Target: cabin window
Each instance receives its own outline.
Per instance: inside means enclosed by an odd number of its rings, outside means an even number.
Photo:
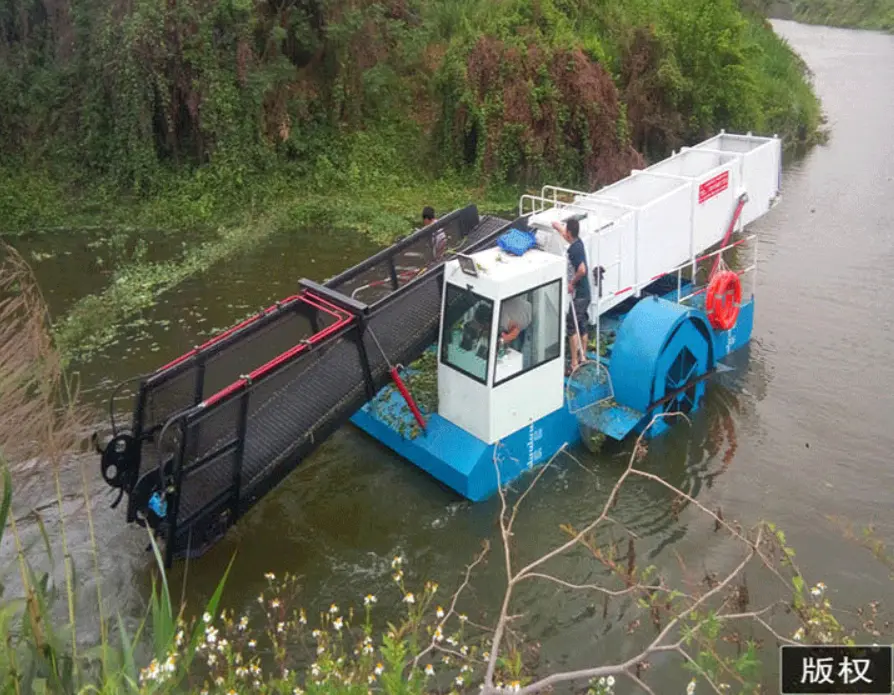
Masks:
[[[561,280],[557,280],[501,301],[498,334],[499,341],[494,370],[494,384],[498,385],[558,358],[561,353],[562,330],[561,319]]]
[[[463,373],[481,383],[486,384],[494,302],[458,285],[447,284],[444,310],[443,331],[441,338],[441,362]]]

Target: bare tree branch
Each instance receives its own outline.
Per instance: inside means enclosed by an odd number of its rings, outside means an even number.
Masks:
[[[672,412],[655,416],[636,441],[627,466],[614,484],[600,513],[564,542],[513,573],[511,542],[520,505],[558,455],[564,448],[550,459],[511,508],[500,479],[499,465],[495,457],[501,504],[500,528],[503,545],[507,585],[491,642],[482,691],[486,695],[500,691],[494,683],[497,662],[508,625],[516,616],[510,616],[510,608],[515,587],[524,580],[544,580],[573,591],[595,591],[608,598],[642,594],[652,601],[652,615],[658,634],[638,654],[621,662],[550,674],[514,691],[519,695],[532,695],[563,683],[624,675],[646,692],[654,695],[652,688],[641,679],[640,670],[650,657],[660,653],[676,653],[692,663],[697,663],[684,646],[689,638],[701,642],[699,634],[709,622],[753,621],[781,641],[792,643],[774,630],[763,617],[782,604],[779,600],[763,608],[751,611],[742,610],[748,601],[744,585],[721,601],[719,607],[710,610],[709,616],[687,626],[682,634],[673,639],[690,617],[716,603],[715,599],[727,593],[736,578],[741,576],[749,562],[758,558],[789,586],[763,548],[767,543],[764,524],[759,524],[753,539],[693,498],[656,475],[637,469],[634,464],[645,454],[644,437],[659,418],[678,415]],[[623,527],[621,523],[609,515],[619,496],[621,488],[632,475],[658,482],[714,520],[716,527],[726,528],[734,538],[747,548],[744,558],[721,579],[706,571],[707,588],[692,595],[669,589],[663,580],[646,584],[632,581],[635,574],[632,543],[627,566],[622,568],[609,557],[605,559],[590,539],[593,532],[602,522]],[[624,589],[613,589],[594,583],[576,583],[540,570],[541,566],[580,544],[586,545],[615,573],[619,572],[632,583]],[[716,692],[724,692],[706,673],[702,675]],[[671,600],[685,599],[686,606],[673,610]],[[665,605],[656,604],[658,594],[669,596]],[[727,612],[731,604],[739,605],[740,611]],[[740,680],[739,676],[720,660],[723,667]],[[669,619],[661,626],[665,612]],[[792,562],[792,570],[800,574]]]
[[[448,609],[438,624],[437,631],[441,632],[449,619],[455,614],[455,608],[460,596],[470,583],[470,578],[473,570],[482,562],[489,551],[490,545],[488,541],[484,541],[482,550],[466,568],[463,580],[460,586],[453,595]],[[418,666],[420,660],[434,649],[438,649],[442,651],[451,651],[440,648],[436,640],[437,632],[435,632],[432,637],[430,644],[414,657],[412,669],[415,670]]]

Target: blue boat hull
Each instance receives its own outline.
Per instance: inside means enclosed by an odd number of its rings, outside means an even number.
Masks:
[[[399,392],[388,385],[351,418],[353,424],[470,501],[482,501],[494,495],[500,486],[513,482],[535,467],[548,461],[564,446],[572,448],[581,442],[582,431],[598,431],[620,441],[628,435],[642,433],[659,409],[643,412],[608,399],[611,394],[606,384],[598,384],[584,390],[582,403],[604,402],[600,405],[580,411],[566,399],[564,406],[494,444],[487,444],[436,413],[428,415],[426,433],[420,431]],[[742,304],[737,324],[729,331],[711,331],[711,367],[721,359],[745,346],[750,341],[754,315],[754,297]],[[650,429],[647,436],[658,436],[673,424],[664,418]],[[706,386],[703,380],[696,387],[692,413],[699,409]],[[707,323],[700,307],[696,304],[691,308]],[[566,380],[566,393],[576,385]],[[601,359],[610,368],[611,357]]]

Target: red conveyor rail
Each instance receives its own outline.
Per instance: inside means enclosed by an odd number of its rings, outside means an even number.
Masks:
[[[301,353],[323,342],[329,337],[355,321],[355,317],[346,311],[337,307],[328,301],[309,292],[305,292],[294,298],[336,319],[333,324],[319,331],[307,339],[252,371],[245,377],[240,378],[226,387],[206,398],[201,405],[206,408],[221,400]]]

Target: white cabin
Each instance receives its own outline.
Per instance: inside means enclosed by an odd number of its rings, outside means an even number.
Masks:
[[[518,258],[495,247],[469,256],[451,260],[446,264],[439,346],[438,381],[439,415],[490,445],[564,405],[565,310],[567,305],[566,282],[566,262],[564,256],[533,249]],[[501,349],[499,343],[510,318],[518,315],[529,321],[520,335]]]

